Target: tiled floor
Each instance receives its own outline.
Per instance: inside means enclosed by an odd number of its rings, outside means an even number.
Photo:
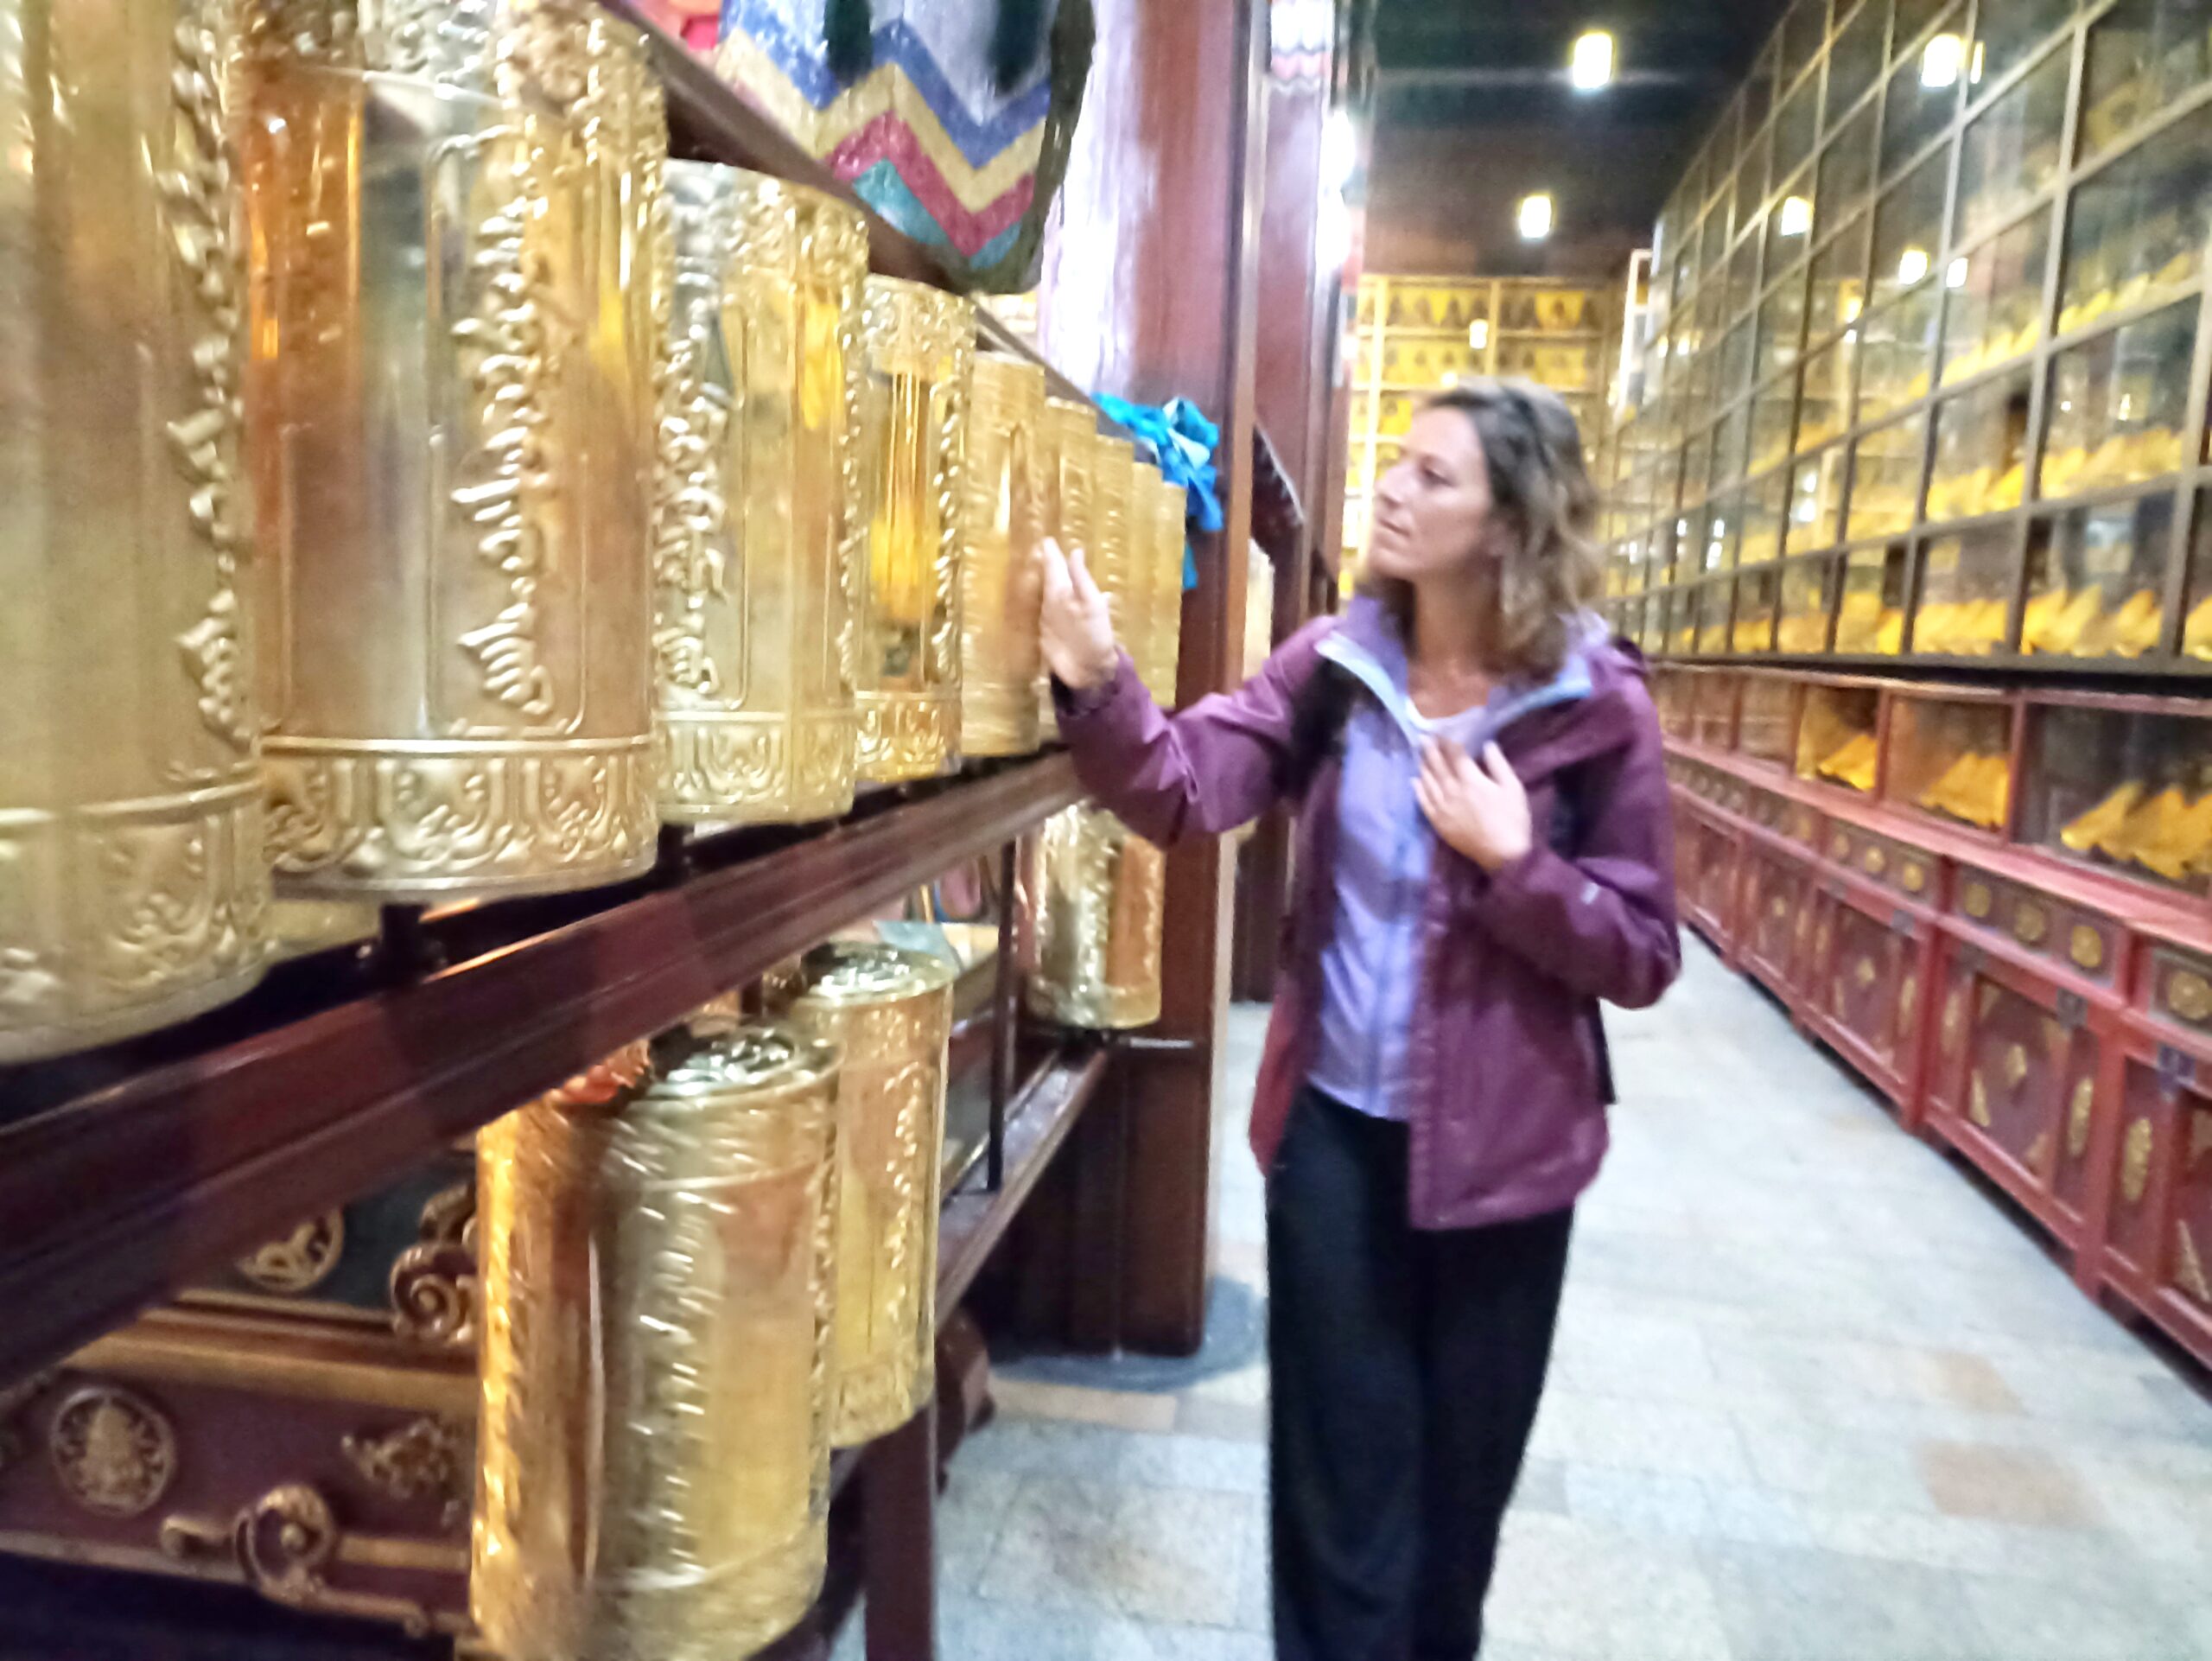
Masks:
[[[1611,1020],[1624,1092],[1613,1157],[1580,1218],[1555,1371],[1510,1525],[1491,1611],[1495,1661],[2149,1661],[2212,1657],[2212,1410],[2164,1359],[2085,1301],[2027,1234],[1936,1153],[1903,1135],[1847,1074],[1807,1047],[1762,998],[1695,947],[1685,983],[1657,1013]],[[1216,1323],[1197,1363],[1014,1361],[998,1379],[1001,1420],[962,1451],[946,1502],[943,1652],[950,1661],[1255,1661],[1268,1655],[1262,1195],[1240,1140],[1248,1082],[1227,1105]],[[1262,1012],[1236,1012],[1232,1076],[1249,1081]]]

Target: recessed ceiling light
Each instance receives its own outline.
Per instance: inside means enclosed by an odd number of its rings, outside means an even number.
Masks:
[[[1953,32],[1943,32],[1933,36],[1923,49],[1919,78],[1925,87],[1939,90],[1955,86],[1966,65],[1966,44],[1962,35]]]
[[[1570,63],[1570,80],[1578,91],[1591,92],[1611,85],[1615,74],[1615,38],[1609,31],[1592,29],[1584,33],[1574,41]]]
[[[1553,198],[1548,193],[1536,193],[1523,198],[1519,206],[1517,219],[1519,232],[1522,239],[1531,241],[1541,240],[1548,237],[1554,226],[1554,208]]]
[[[1811,230],[1813,205],[1809,198],[1800,195],[1791,195],[1784,199],[1778,211],[1778,233],[1786,238],[1803,237]]]

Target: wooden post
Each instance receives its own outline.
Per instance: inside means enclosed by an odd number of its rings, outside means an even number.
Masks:
[[[935,1510],[938,1488],[938,1411],[932,1403],[902,1428],[868,1448],[861,1471],[865,1593],[866,1652],[869,1661],[934,1661],[936,1567]]]
[[[1224,533],[1200,540],[1198,589],[1185,595],[1179,700],[1186,703],[1239,679],[1255,396],[1261,204],[1264,163],[1266,30],[1259,0],[1168,4],[1154,0],[1097,0],[1098,48],[1039,297],[1045,352],[1077,383],[1154,404],[1188,397],[1219,423]],[[1168,866],[1162,1034],[1192,1042],[1187,1053],[1128,1056],[1130,1116],[1121,1342],[1144,1350],[1188,1353],[1202,1340],[1210,1263],[1212,1117],[1227,994],[1231,856],[1216,843],[1175,850]]]

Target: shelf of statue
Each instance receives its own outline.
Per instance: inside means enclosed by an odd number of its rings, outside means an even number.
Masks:
[[[2180,786],[2171,786],[2152,795],[2145,781],[2130,780],[2063,830],[2060,841],[2076,854],[2101,854],[2118,862],[2137,864],[2169,881],[2179,882],[2194,875],[2212,874],[2212,792],[2192,801]]]
[[[2001,754],[1986,754],[1970,752],[1959,756],[1917,799],[1920,806],[1983,829],[2000,830],[2005,823],[2009,796],[2010,758]]]
[[[1862,792],[1872,792],[1875,785],[1879,751],[1876,736],[1870,732],[1854,735],[1818,765],[1819,774]]]
[[[2148,589],[2138,589],[2112,612],[2105,611],[2103,589],[2093,584],[2075,593],[2056,589],[2029,601],[2024,619],[2022,647],[2028,653],[2056,656],[2139,658],[2158,646],[2164,613],[2157,593]]]
[[[1931,655],[1986,656],[2001,646],[2005,639],[2009,608],[2003,599],[1987,598],[1922,605],[1916,620],[1914,643],[1916,652]]]

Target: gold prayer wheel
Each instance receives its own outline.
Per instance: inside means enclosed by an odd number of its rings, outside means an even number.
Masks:
[[[239,15],[232,0],[0,0],[0,557],[10,579],[0,620],[0,1064],[92,1046],[188,1017],[245,992],[264,969],[268,898],[254,688],[251,495],[238,474],[237,405],[244,357],[244,292],[231,98]]]
[[[270,849],[286,893],[417,902],[569,889],[636,875],[654,858],[648,578],[655,354],[649,266],[666,125],[637,34],[584,0],[472,0],[441,21],[357,0],[245,0],[244,168],[251,231],[248,449],[262,527]]]
[[[963,481],[976,325],[973,302],[919,283],[870,276],[866,283],[864,331],[867,355],[862,430],[869,508],[869,583],[858,695],[860,775],[873,781],[895,782],[932,776],[956,761],[961,748],[961,582]]]
[[[868,238],[859,213],[825,195],[747,171],[709,163],[669,162],[666,188],[673,212],[675,279],[663,420],[655,559],[659,805],[664,819],[689,825],[805,821],[836,817],[851,807],[856,772],[856,709],[869,539],[858,432],[864,359],[859,338]]]
[[[1103,1031],[1141,1027],[1157,1021],[1160,1012],[1166,863],[1162,852],[1101,808],[1079,805],[1054,816],[1025,844],[1024,901],[1027,914],[1022,938],[1029,1002],[1035,1012],[1066,1026]]]
[[[1101,435],[1096,440],[1090,475],[1089,570],[1107,601],[1117,638],[1136,657],[1143,620],[1147,575],[1137,556],[1135,520],[1132,512],[1136,476],[1134,446],[1126,439]]]
[[[1071,400],[1048,398],[1045,417],[1043,457],[1046,483],[1044,522],[1047,531],[1066,554],[1083,550],[1094,579],[1097,570],[1092,552],[1094,538],[1092,481],[1100,445],[1096,416],[1089,407]],[[1058,736],[1048,676],[1040,680],[1038,698],[1042,734]]]
[[[838,1104],[839,1215],[835,1263],[836,1324],[833,1443],[855,1446],[897,1429],[926,1405],[934,1391],[935,1282],[946,1077],[955,968],[942,958],[870,943],[830,942],[807,954],[803,971],[804,990],[788,1012],[792,1025],[841,1048],[844,1056]]]
[[[1187,497],[1184,488],[1160,476],[1158,470],[1141,464],[1134,512],[1149,525],[1150,544],[1145,557],[1149,564],[1149,586],[1141,653],[1136,659],[1141,678],[1161,708],[1172,708],[1176,703],[1186,540]]]
[[[485,1318],[471,1595],[474,1620],[504,1661],[708,1661],[753,1652],[793,1626],[816,1599],[827,1561],[828,1426],[836,1051],[791,1028],[702,1017],[497,1123],[480,1135],[478,1178]]]
[[[1039,540],[1043,533],[1046,379],[1042,367],[1008,357],[979,354],[975,361],[963,522],[965,544],[962,568],[962,751],[977,756],[1020,755],[1035,751],[1041,741],[1039,711],[1040,678]]]

